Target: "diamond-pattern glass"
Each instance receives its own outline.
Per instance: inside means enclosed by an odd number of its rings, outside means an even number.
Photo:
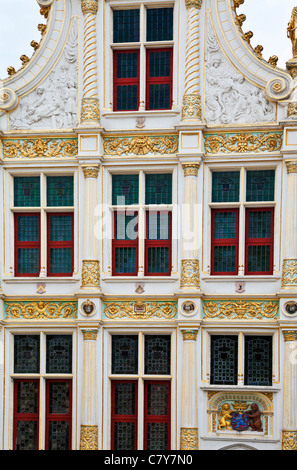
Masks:
[[[69,421],[63,421],[57,420],[59,421],[49,421],[48,426],[48,450],[58,451],[69,450],[70,431],[69,433],[70,424]]]
[[[118,85],[116,86],[117,94],[117,108],[116,106],[117,111],[121,111],[136,110],[138,109],[138,86],[136,85]]]
[[[114,450],[124,451],[131,450],[135,450],[135,439],[136,427],[136,423],[132,422],[116,422],[114,425]]]
[[[72,335],[47,335],[46,340],[46,372],[54,374],[72,373]]]
[[[138,174],[136,175],[112,175],[112,205],[125,205],[138,204],[139,200],[139,178]]]
[[[238,202],[239,200],[240,175],[240,172],[212,172],[212,202]]]
[[[271,268],[271,249],[272,249],[270,245],[255,245],[251,246],[248,246],[248,272],[270,272]]]
[[[147,271],[148,274],[165,273],[165,274],[169,272],[169,247],[148,247]]]
[[[118,274],[136,273],[136,259],[137,249],[134,247],[116,247],[115,250],[115,273]]]
[[[236,246],[214,246],[214,254],[213,273],[232,273],[236,271]]]
[[[272,219],[272,215],[271,211],[253,211],[249,211],[248,219],[249,223],[248,230],[248,238],[270,238],[271,236]]]
[[[266,336],[245,336],[245,377],[244,379],[245,385],[262,386],[272,386],[272,337]]]
[[[168,450],[169,446],[168,439],[169,435],[168,430],[170,425],[166,422],[162,423],[163,422],[157,423],[155,422],[151,423],[147,423],[146,442],[146,450]]]
[[[171,351],[171,337],[168,335],[145,335],[145,374],[162,375],[170,375]]]
[[[27,274],[34,274],[38,275],[39,273],[39,249],[37,248],[19,248],[18,247],[17,252],[18,273]]]
[[[72,215],[51,215],[50,220],[50,241],[72,241],[72,219],[73,221]]]
[[[274,201],[275,193],[275,170],[259,170],[257,171],[247,171],[247,176],[246,201]]]
[[[17,240],[18,242],[27,241],[39,241],[39,215],[22,215],[17,218],[17,229],[18,227]]]
[[[214,231],[214,237],[216,240],[225,239],[236,239],[237,235],[237,212],[215,212]]]
[[[70,382],[53,382],[53,381],[49,383],[49,414],[70,414]]]
[[[16,450],[30,450],[35,451],[33,450],[38,450],[38,421],[23,420],[25,421],[19,420],[16,425]]]
[[[116,43],[135,42],[139,42],[140,38],[139,36],[140,30],[140,12],[138,8],[134,10],[113,10],[113,42]]]
[[[145,204],[172,204],[172,174],[167,174],[146,174],[145,179]]]
[[[18,414],[34,414],[38,413],[38,382],[22,381],[17,382],[17,405],[16,409]]]
[[[40,367],[40,337],[32,335],[14,335],[14,373],[39,373]]]
[[[157,383],[147,383],[147,410],[148,416],[167,416],[169,412],[168,406],[169,404],[169,384]]]
[[[115,383],[115,398],[114,409],[115,415],[124,416],[130,416],[135,415],[136,406],[135,401],[135,383],[125,382],[120,383]]]
[[[211,338],[211,374],[210,383],[217,385],[237,385],[238,361],[238,336],[213,336]]]
[[[151,110],[169,109],[171,108],[170,97],[170,91],[171,87],[169,83],[164,83],[162,84],[149,84],[149,102],[148,109]]]
[[[166,41],[173,40],[173,8],[155,8],[151,9],[147,9],[147,41]]]
[[[112,374],[138,374],[138,335],[130,335],[125,336],[113,335],[112,338]]]
[[[37,177],[14,177],[14,207],[40,207],[40,179],[37,175]]]
[[[53,274],[58,274],[63,273],[67,274],[72,274],[72,249],[70,248],[51,248],[50,251],[50,273]]]
[[[125,53],[118,53],[117,56],[117,79],[122,79],[137,78],[138,74],[138,53],[136,52],[127,52]]]
[[[47,205],[50,206],[69,206],[69,207],[74,205],[74,195],[73,176],[47,176]]]
[[[149,51],[149,78],[158,77],[170,77],[171,71],[171,51],[166,50],[164,51]]]

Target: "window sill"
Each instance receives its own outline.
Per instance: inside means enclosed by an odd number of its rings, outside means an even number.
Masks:
[[[107,111],[102,113],[102,116],[106,118],[131,117],[144,116],[142,117],[149,116],[154,116],[154,117],[158,116],[162,117],[175,116],[179,114],[180,110],[175,109],[177,110],[170,109],[172,110],[154,110],[132,111]]]
[[[201,390],[206,391],[215,391],[219,392],[222,391],[226,391],[228,390],[229,392],[233,391],[238,392],[238,391],[243,392],[248,392],[252,391],[259,392],[267,392],[267,391],[275,393],[279,392],[281,390],[280,387],[276,387],[275,385],[269,386],[255,386],[233,385],[215,385],[207,384],[209,385],[204,385],[200,387]]]
[[[131,276],[114,276],[110,277],[101,277],[101,280],[107,283],[114,283],[119,282],[123,283],[124,282],[129,283],[133,282],[134,283],[157,283],[161,281],[166,282],[177,282],[179,279],[179,277],[167,276],[144,277]]]
[[[5,283],[9,284],[16,283],[26,283],[30,284],[37,283],[57,283],[55,282],[62,283],[73,283],[80,282],[80,278],[68,277],[14,277],[10,278],[2,278],[2,282]]]
[[[206,282],[224,282],[228,281],[237,282],[241,281],[246,282],[246,281],[257,282],[268,282],[266,281],[274,282],[278,281],[281,279],[281,275],[261,275],[257,276],[251,275],[226,276],[207,275],[203,276],[201,276],[201,280],[205,281]]]

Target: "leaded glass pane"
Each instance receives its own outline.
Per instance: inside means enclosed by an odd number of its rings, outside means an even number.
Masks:
[[[22,381],[17,382],[17,414],[38,414],[38,382]]]
[[[126,52],[124,53],[117,53],[117,71],[116,69],[117,76],[116,74],[117,79],[122,79],[137,78],[138,76],[138,52]]]
[[[249,224],[248,229],[248,238],[271,238],[271,226],[272,226],[271,222],[272,215],[271,211],[249,211],[248,216],[248,220]]]
[[[169,228],[170,230],[169,224],[170,218],[168,213],[160,212],[162,213],[154,213],[152,212],[148,214],[148,240],[169,240]]]
[[[271,268],[271,245],[255,245],[253,246],[248,246],[248,272],[270,272]]]
[[[50,215],[50,241],[72,241],[72,231],[73,225],[72,223],[73,219],[72,215]]]
[[[69,447],[70,431],[70,425],[69,421],[62,421],[49,421],[48,426],[48,450],[56,450],[58,451],[69,450],[70,446]]]
[[[70,382],[55,382],[51,381],[49,384],[49,414],[70,414]]]
[[[39,215],[21,215],[23,216],[18,216],[17,221],[17,242],[28,241],[39,241]]]
[[[136,85],[117,85],[116,88],[117,97],[117,101],[116,110],[118,111],[122,111],[137,110],[138,108],[138,86]]]
[[[169,447],[168,442],[169,433],[168,432],[169,426],[167,422],[161,423],[151,423],[147,423],[146,444],[146,450],[168,450]]]
[[[162,375],[170,375],[171,351],[171,337],[168,335],[145,335],[145,374]]]
[[[226,273],[230,272],[231,273],[236,271],[236,246],[215,246],[214,249],[213,273]]]
[[[47,335],[46,340],[46,373],[72,373],[72,335]]]
[[[17,251],[17,255],[18,273],[25,274],[34,274],[39,275],[39,248],[18,248]]]
[[[128,215],[124,212],[117,212],[115,216],[116,221],[115,240],[137,240],[137,226],[138,220],[137,213],[132,215]]]
[[[139,42],[140,20],[140,12],[138,8],[134,10],[113,10],[113,43],[135,42]]]
[[[124,451],[131,450],[135,450],[135,442],[136,424],[133,422],[116,422],[114,425],[114,450]]]
[[[214,240],[227,239],[237,239],[237,212],[215,212],[214,215],[215,218],[214,223]]]
[[[138,174],[136,175],[112,175],[112,205],[125,205],[138,204],[139,200],[139,178]]]
[[[211,374],[210,383],[217,385],[237,385],[238,361],[238,336],[211,336]]]
[[[165,274],[169,273],[169,247],[148,247],[147,271],[148,274],[164,273]]]
[[[115,383],[115,396],[114,411],[115,415],[124,416],[130,416],[135,415],[136,406],[135,401],[135,383],[125,382],[120,383]]]
[[[115,274],[125,274],[136,273],[137,268],[136,264],[136,260],[137,250],[135,247],[115,247]]]
[[[158,77],[170,77],[171,73],[171,51],[165,50],[167,51],[149,51],[149,78]]]
[[[14,177],[14,207],[40,207],[40,177]]]
[[[148,109],[151,110],[170,109],[171,107],[170,92],[171,88],[170,84],[166,83],[162,83],[164,84],[150,84],[149,87],[149,102]]]
[[[264,386],[272,386],[272,337],[264,336],[245,336],[245,385]]]
[[[148,416],[167,416],[169,413],[169,384],[147,383],[147,412]]]
[[[37,421],[32,421],[27,420],[23,421],[18,421],[16,425],[16,450],[38,450],[38,425]]]
[[[173,40],[173,8],[157,8],[153,9],[147,9],[147,41],[164,41]]]
[[[53,274],[58,274],[63,273],[68,274],[72,274],[72,248],[51,248],[50,251],[50,273]]]
[[[146,174],[145,179],[145,204],[172,204],[172,174],[168,173],[169,174]]]
[[[138,335],[124,336],[112,335],[112,374],[138,374]]]
[[[238,202],[239,200],[240,175],[240,172],[212,172],[212,202]]]
[[[40,337],[31,335],[14,335],[14,373],[39,373],[40,367]]]
[[[262,171],[247,171],[247,178],[246,201],[274,201],[275,193],[275,170],[264,170]]]
[[[73,176],[47,176],[47,206],[74,206],[74,197]]]

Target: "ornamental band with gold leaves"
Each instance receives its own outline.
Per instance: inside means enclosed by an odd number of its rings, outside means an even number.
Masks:
[[[198,430],[197,428],[188,428],[182,427],[180,430],[180,450],[198,450],[199,447]]]
[[[145,320],[152,317],[156,318],[171,319],[175,317],[177,313],[177,309],[176,302],[163,302],[153,301],[147,302],[139,300],[140,301],[132,302],[127,301],[121,302],[115,302],[107,303],[104,312],[105,316],[110,319],[120,319],[124,318],[139,319]]]
[[[129,138],[109,137],[104,139],[104,154],[113,156],[132,155],[139,155],[141,156],[151,154],[173,154],[178,152],[178,136],[166,135],[168,136],[140,136]]]
[[[81,425],[80,442],[80,450],[98,450],[98,426],[94,425]]]
[[[47,139],[23,139],[15,141],[9,140],[2,140],[3,156],[4,159],[11,159],[26,158],[30,159],[41,158],[50,158],[73,157],[78,154],[78,143],[76,139],[63,140],[61,139]]]
[[[70,319],[77,318],[77,302],[64,302],[44,301],[39,302],[5,302],[5,319],[23,319],[30,320],[59,319]]]
[[[203,316],[209,318],[226,318],[235,320],[239,320],[248,318],[260,320],[264,318],[273,319],[277,319],[279,314],[279,303],[276,301],[250,301],[246,300],[210,301],[212,300],[203,302]]]
[[[263,152],[277,152],[281,150],[282,144],[282,133],[260,133],[258,134],[244,133],[238,134],[227,134],[205,135],[205,154],[230,153],[247,153],[252,152],[256,153]]]

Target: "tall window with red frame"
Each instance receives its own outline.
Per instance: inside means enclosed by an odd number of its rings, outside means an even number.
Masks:
[[[14,218],[15,222],[15,276],[32,277],[38,277],[40,269],[40,214],[32,213],[20,214],[16,213]]]
[[[147,61],[146,68],[147,72],[146,83],[146,101],[148,110],[152,110],[171,109],[172,105],[172,87],[173,65],[173,49],[151,49],[147,51]]]
[[[73,213],[49,213],[47,225],[48,230],[47,235],[48,235],[47,244],[48,266],[48,276],[72,276],[74,263],[74,236],[73,217]]]
[[[214,275],[234,275],[238,273],[238,259],[239,237],[239,209],[212,209],[212,225],[211,248],[211,273]]]
[[[246,274],[268,275],[273,274],[273,257],[274,235],[274,208],[246,209],[246,231],[245,258]]]
[[[130,51],[114,51],[114,111],[134,111],[138,110],[139,102],[139,72],[140,68],[139,61],[139,50],[134,50]]]
[[[71,450],[72,420],[72,380],[63,380],[57,379],[55,380],[47,380],[46,387],[46,436],[45,440],[46,444],[46,450]]]

